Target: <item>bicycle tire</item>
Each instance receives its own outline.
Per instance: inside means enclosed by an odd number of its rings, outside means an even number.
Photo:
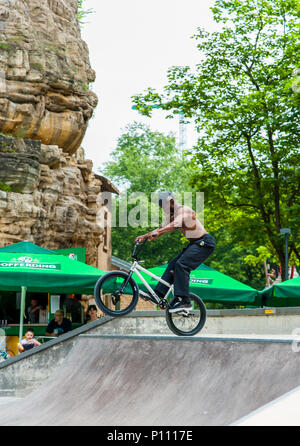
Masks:
[[[191,311],[188,316],[184,316],[180,314],[176,313],[170,313],[167,308],[166,313],[166,318],[167,324],[170,330],[174,333],[179,336],[193,336],[201,331],[201,330],[205,324],[206,320],[206,309],[205,305],[201,299],[201,298],[194,294],[190,293],[189,297],[192,303],[196,306],[196,310]],[[180,318],[186,318],[186,322],[190,318],[195,317],[195,319],[198,319],[198,310],[199,312],[199,322],[195,326],[195,327],[191,329],[186,331],[180,328],[176,325],[176,321],[180,321]],[[188,326],[190,324],[185,324]]]
[[[122,293],[119,297],[123,296],[123,300],[120,304],[120,309],[114,309],[107,305],[110,305],[109,296],[111,295],[110,299],[112,303],[114,303],[112,295],[119,291],[113,287],[120,288],[120,284],[128,279],[129,274],[121,271],[112,271],[102,276],[97,282],[94,289],[94,297],[97,305],[105,314],[116,317],[126,315],[134,309],[138,302],[139,292],[138,286],[132,277],[129,278],[128,283],[124,291],[127,290],[127,293]],[[123,302],[123,308],[121,307]],[[126,307],[124,308],[125,303]]]

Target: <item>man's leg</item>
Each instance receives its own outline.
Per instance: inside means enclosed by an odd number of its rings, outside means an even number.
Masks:
[[[175,263],[174,286],[174,296],[182,298],[182,302],[177,305],[175,304],[171,312],[179,311],[181,306],[186,307],[186,309],[191,309],[191,305],[189,297],[189,287],[190,271],[195,269],[199,266],[211,255],[214,250],[214,246],[201,246],[198,242],[194,242],[189,245],[185,251]]]
[[[178,260],[184,251],[183,249],[176,257],[170,261],[166,269],[161,278],[167,282],[169,283],[173,283],[174,279],[174,275],[175,265]],[[168,289],[169,288],[160,282],[158,282],[158,283],[154,289],[154,290],[159,297],[163,297],[166,293]]]

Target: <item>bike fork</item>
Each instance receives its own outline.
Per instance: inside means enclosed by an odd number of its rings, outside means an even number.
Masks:
[[[131,279],[133,273],[131,270],[128,275],[128,276],[125,281],[122,285],[119,291],[122,293],[123,293],[125,289],[128,284],[130,279]]]

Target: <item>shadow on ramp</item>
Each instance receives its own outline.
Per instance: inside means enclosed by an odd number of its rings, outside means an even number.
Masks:
[[[121,336],[90,335],[80,336],[77,343],[64,362],[46,382],[21,401],[0,406],[1,425],[92,425],[115,426],[170,426],[227,425],[283,394],[300,384],[299,368],[300,364],[300,356],[292,351],[291,342],[278,341],[236,340],[225,339]]]

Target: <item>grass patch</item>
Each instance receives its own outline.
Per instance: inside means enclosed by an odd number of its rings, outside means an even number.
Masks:
[[[84,83],[80,83],[80,88],[84,91],[88,91],[89,90],[88,86]]]
[[[11,186],[7,185],[7,184],[0,182],[0,190],[1,190],[5,192],[12,192],[12,190]]]
[[[8,133],[6,133],[0,132],[0,135],[8,138],[14,138],[14,136],[12,134]]]
[[[36,69],[40,71],[44,71],[44,68],[42,64],[38,63],[31,63],[31,68]]]
[[[8,43],[0,42],[0,48],[5,50],[9,50],[10,49],[10,45]]]
[[[0,152],[3,153],[16,153],[17,151],[18,150],[11,148],[13,147],[8,146],[3,143],[0,142]]]

